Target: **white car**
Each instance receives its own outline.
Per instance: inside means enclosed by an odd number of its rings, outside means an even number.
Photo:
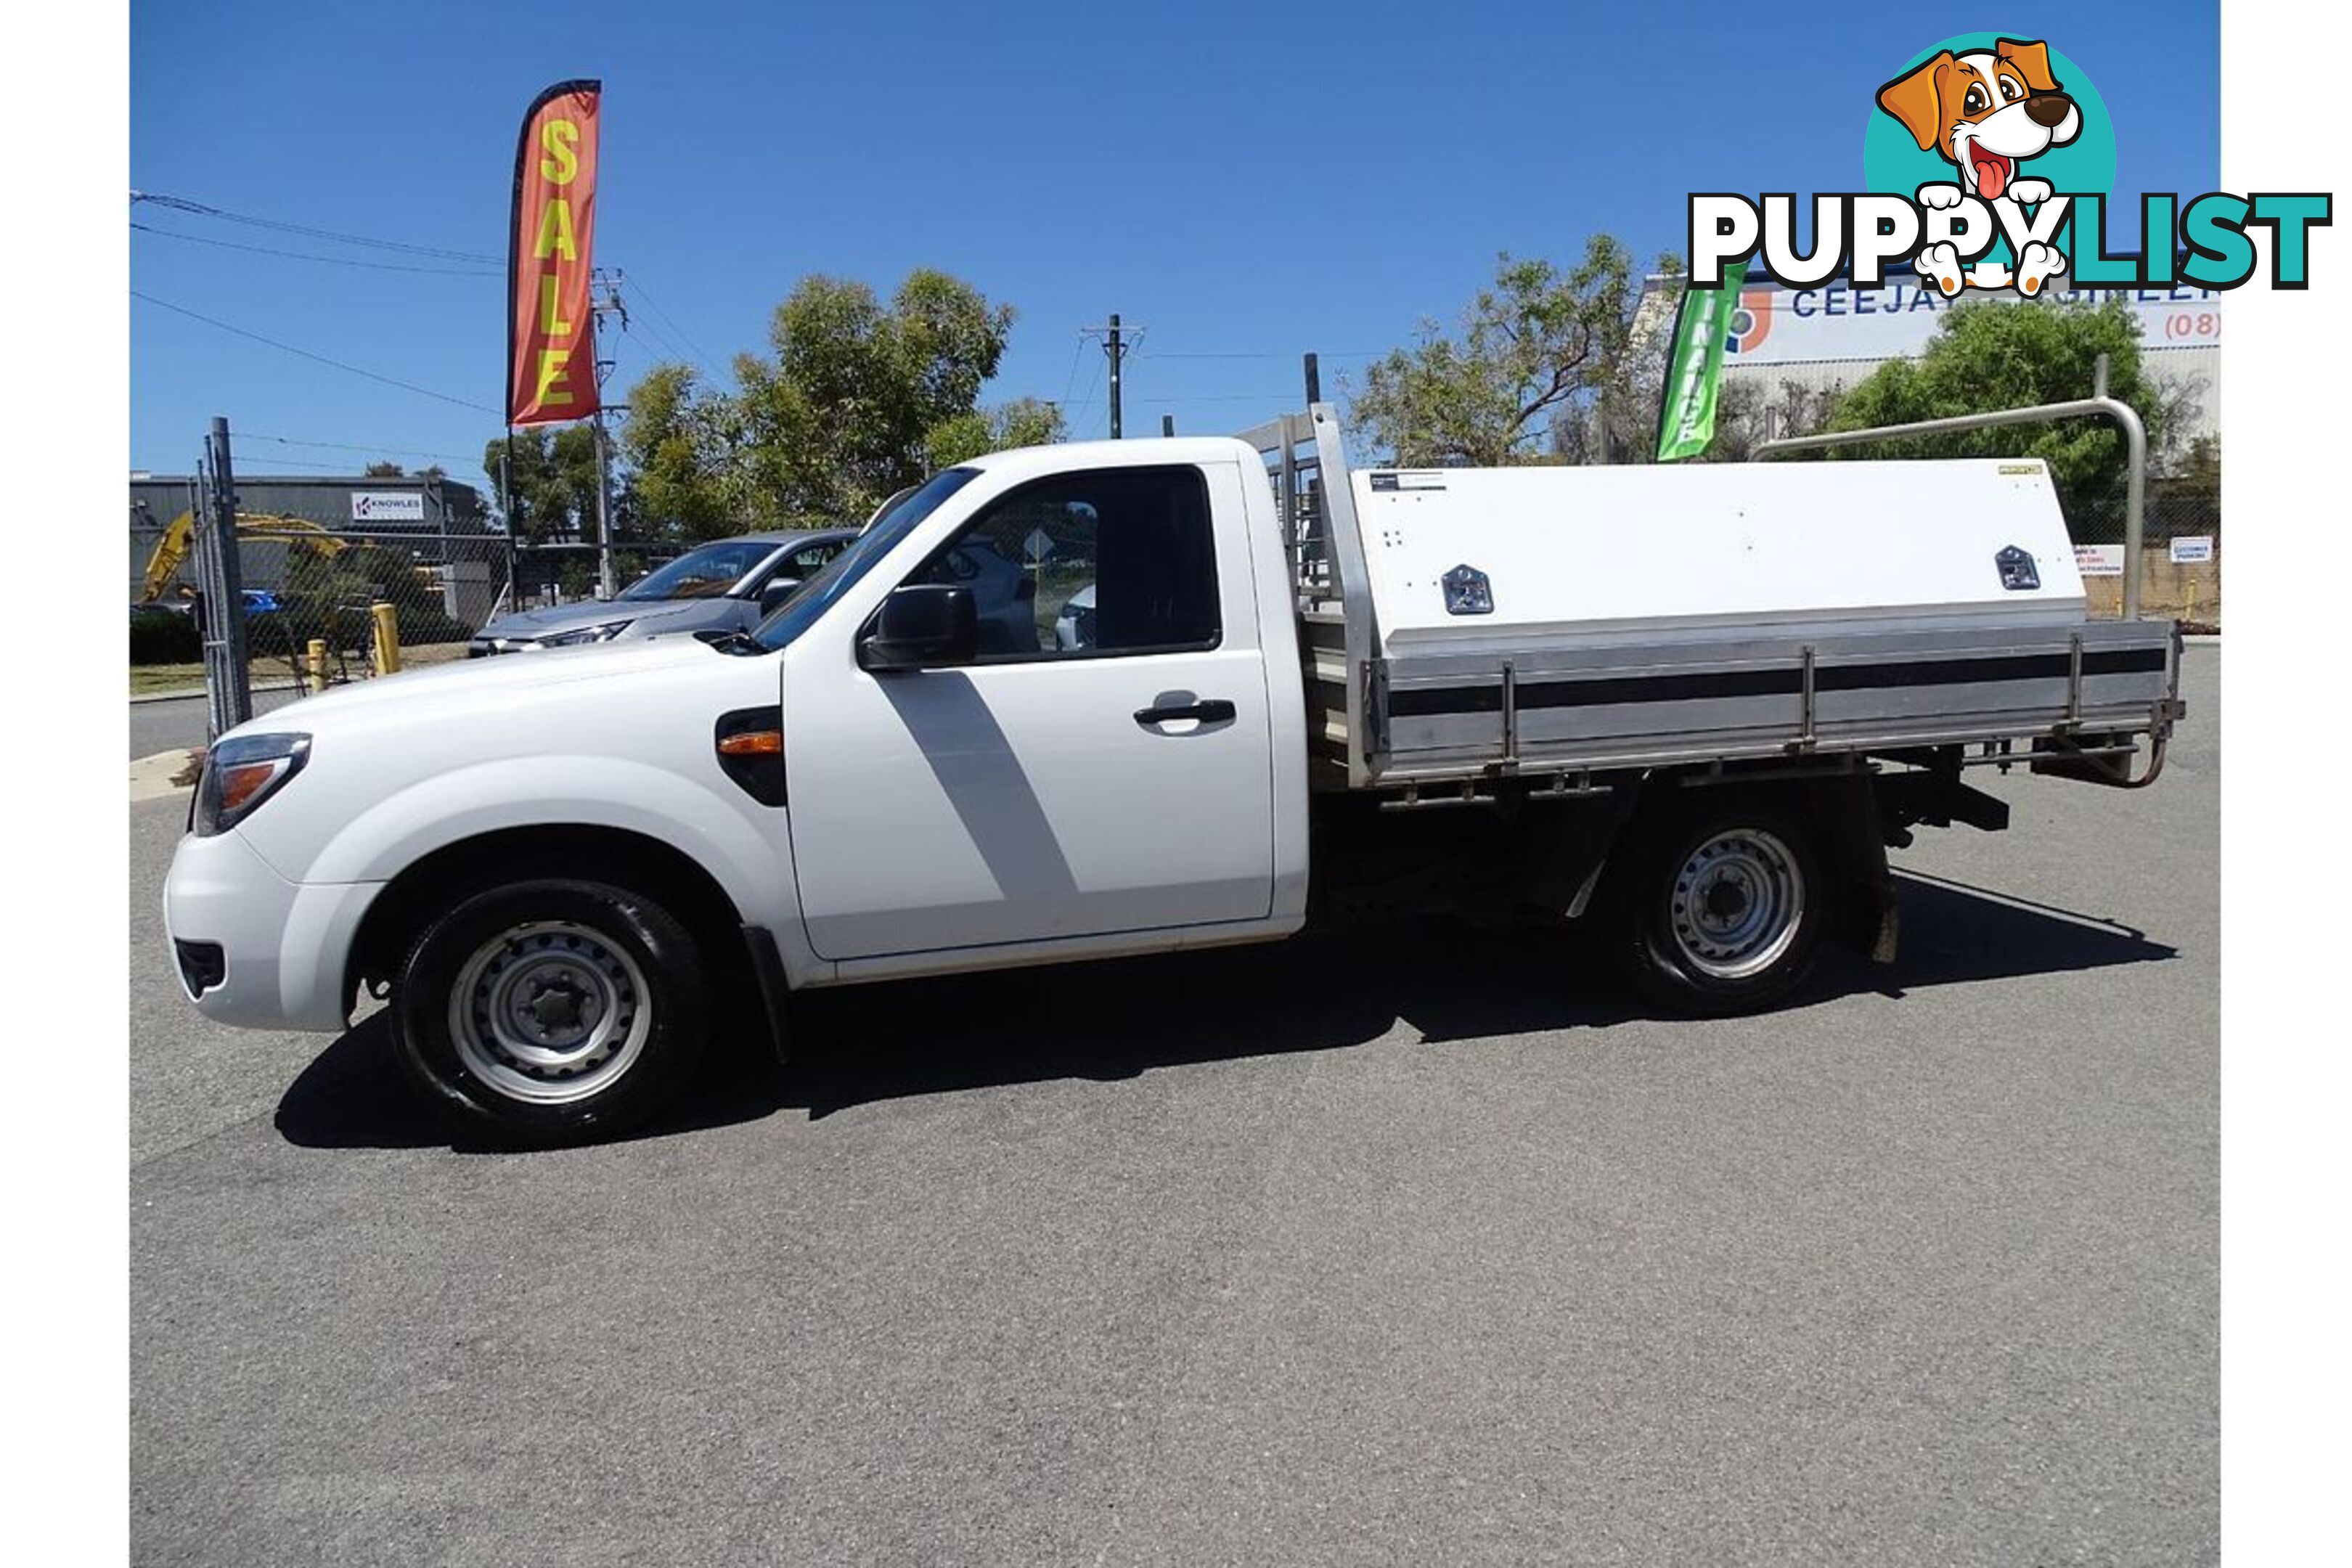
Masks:
[[[1832,938],[1893,955],[1892,890],[1884,848],[1918,823],[2000,826],[2007,808],[1962,783],[1962,756],[1990,747],[2041,772],[2122,784],[2135,750],[2159,750],[2179,713],[2169,623],[2089,620],[2056,498],[2039,465],[1990,462],[1348,471],[1336,415],[1321,405],[1248,437],[1076,444],[992,454],[939,475],[874,523],[751,634],[611,642],[557,658],[501,658],[347,686],[243,724],[213,745],[163,894],[170,940],[194,1005],[225,1024],[339,1031],[362,989],[386,995],[398,1058],[417,1087],[463,1124],[529,1142],[600,1134],[652,1115],[696,1069],[723,996],[757,998],[782,1050],[796,990],[898,977],[1270,940],[1298,931],[1310,911],[1477,910],[1602,922],[1607,951],[1645,995],[1685,1011],[1753,1011],[1790,996]],[[1318,550],[1292,552],[1268,458],[1287,491],[1295,460],[1321,467]],[[1939,498],[1932,521],[1889,532],[1922,493]],[[1039,602],[1040,582],[1085,574],[1065,603]]]

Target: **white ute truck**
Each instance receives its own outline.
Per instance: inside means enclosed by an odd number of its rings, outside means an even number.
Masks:
[[[1696,1014],[1756,1011],[1790,995],[1831,939],[1891,959],[1896,917],[1885,852],[1917,825],[2005,826],[2005,805],[1963,782],[1969,767],[1997,764],[2122,787],[2150,782],[2179,709],[2178,628],[2167,621],[2088,619],[2065,521],[2042,464],[1990,460],[1349,471],[1337,413],[1321,403],[1241,437],[1075,444],[998,453],[939,474],[894,506],[753,633],[665,638],[405,674],[312,698],[225,733],[211,749],[164,893],[169,932],[187,993],[207,1017],[243,1026],[341,1031],[363,988],[387,999],[398,1059],[428,1097],[475,1131],[536,1142],[611,1132],[651,1114],[695,1071],[721,1002],[746,999],[784,1049],[791,993],[807,987],[1280,939],[1325,916],[1509,912],[1594,927],[1600,951],[1654,1003]]]

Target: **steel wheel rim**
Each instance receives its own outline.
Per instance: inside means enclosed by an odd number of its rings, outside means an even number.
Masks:
[[[529,1104],[566,1104],[600,1093],[627,1071],[641,1056],[653,1025],[653,1010],[641,969],[627,952],[592,927],[565,920],[517,924],[483,942],[461,967],[450,998],[449,1026],[460,1059],[473,1076],[501,1096]]]
[[[1668,895],[1669,925],[1681,955],[1702,973],[1722,980],[1740,980],[1762,972],[1784,956],[1795,941],[1804,915],[1806,889],[1796,858],[1782,839],[1758,828],[1738,828],[1715,835],[1695,847],[1677,871]]]

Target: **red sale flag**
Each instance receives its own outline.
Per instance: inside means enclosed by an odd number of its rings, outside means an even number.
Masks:
[[[582,79],[560,83],[541,93],[525,117],[517,155],[510,237],[508,418],[510,426],[583,419],[597,411],[591,282],[601,82]]]

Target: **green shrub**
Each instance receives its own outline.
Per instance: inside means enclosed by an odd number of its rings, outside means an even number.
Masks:
[[[247,651],[248,658],[281,658],[290,656],[295,641],[307,641],[307,637],[297,637],[297,628],[284,612],[264,612],[247,615],[246,621]]]
[[[201,641],[191,615],[163,609],[142,609],[132,612],[130,620],[130,661],[133,666],[198,662],[202,658]]]

